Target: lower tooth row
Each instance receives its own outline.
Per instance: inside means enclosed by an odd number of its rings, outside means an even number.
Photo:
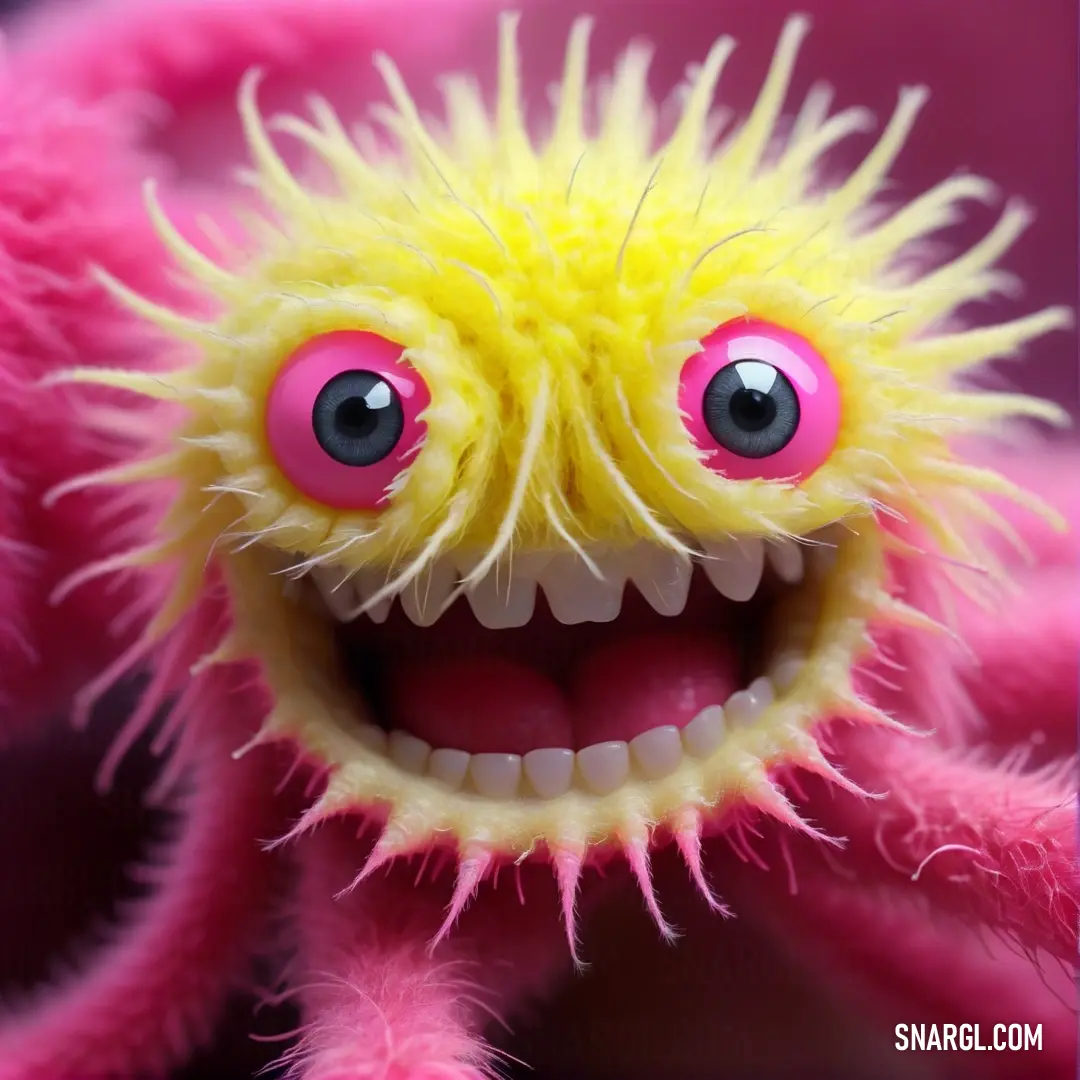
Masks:
[[[413,774],[429,776],[453,790],[470,789],[483,796],[506,799],[522,794],[548,799],[555,798],[577,787],[596,795],[610,794],[628,781],[632,772],[645,779],[661,779],[675,771],[685,754],[702,759],[718,749],[729,730],[748,726],[756,721],[775,700],[777,691],[785,692],[794,684],[806,660],[798,653],[778,657],[769,676],[762,676],[731,696],[724,706],[709,706],[682,729],[670,725],[654,728],[628,742],[614,741],[595,744],[576,752],[563,748],[538,749],[524,755],[501,753],[473,753],[447,748],[433,749],[426,741],[398,729],[388,735],[374,726],[365,726],[362,738],[372,748],[383,750],[398,767]]]

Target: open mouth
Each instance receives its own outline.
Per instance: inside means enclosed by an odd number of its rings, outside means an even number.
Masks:
[[[464,555],[443,557],[394,599],[368,604],[385,576],[335,567],[312,568],[298,582],[304,606],[320,612],[332,628],[338,665],[363,717],[363,741],[404,772],[428,778],[448,789],[492,799],[551,800],[569,793],[605,796],[634,781],[660,780],[676,772],[687,758],[708,759],[733,731],[750,729],[797,685],[810,652],[829,573],[846,533],[836,525],[798,540],[733,539],[705,545],[692,561],[644,543],[630,549],[587,552],[589,564],[578,554],[522,553],[455,599],[458,582],[476,563]]]

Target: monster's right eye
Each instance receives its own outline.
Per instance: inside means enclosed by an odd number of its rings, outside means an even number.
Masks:
[[[305,495],[333,508],[374,509],[386,499],[387,489],[406,465],[426,429],[419,417],[430,402],[430,393],[418,373],[402,358],[402,346],[363,331],[336,331],[307,342],[288,359],[274,382],[267,402],[266,427],[268,442],[280,471]]]
[[[681,374],[678,400],[692,438],[708,456],[709,466],[732,480],[806,478],[827,461],[836,442],[840,423],[841,404],[838,383],[823,357],[803,338],[779,326],[754,318],[739,318],[726,323],[702,341],[702,349],[689,358]]]

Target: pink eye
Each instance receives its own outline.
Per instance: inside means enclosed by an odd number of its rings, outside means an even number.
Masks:
[[[731,479],[805,479],[827,460],[836,441],[840,418],[840,398],[837,384],[825,361],[804,339],[791,332],[761,320],[741,319],[726,323],[703,341],[703,350],[689,359],[682,370],[679,401],[689,432],[700,448],[710,452],[709,467]]]
[[[341,331],[317,337],[296,351],[279,372],[269,396],[266,414],[267,435],[276,463],[288,479],[308,497],[335,508],[372,509],[385,500],[388,487],[401,471],[424,433],[425,425],[417,419],[431,399],[421,376],[402,359],[403,347],[369,332]]]

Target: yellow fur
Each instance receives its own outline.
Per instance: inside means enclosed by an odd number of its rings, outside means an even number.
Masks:
[[[954,333],[946,325],[955,308],[1002,285],[992,265],[1023,226],[1027,212],[1011,206],[984,243],[921,276],[900,273],[899,255],[956,217],[963,200],[988,198],[990,185],[975,177],[954,177],[873,226],[862,224],[926,96],[907,89],[878,143],[845,182],[818,192],[814,172],[823,152],[867,124],[863,109],[827,116],[828,98],[814,91],[785,142],[775,134],[805,21],[789,20],[758,101],[745,123],[715,147],[711,138],[714,89],[732,42],[719,41],[687,88],[680,122],[659,146],[646,83],[648,53],[631,49],[619,66],[593,135],[586,72],[588,21],[573,30],[560,98],[547,141],[531,140],[519,96],[514,18],[502,22],[499,93],[492,115],[468,79],[446,83],[446,125],[438,131],[421,120],[394,66],[378,57],[393,105],[375,112],[397,148],[360,150],[324,102],[312,103],[313,122],[281,117],[271,127],[301,141],[333,180],[326,190],[304,184],[282,164],[256,107],[256,74],[244,79],[240,108],[254,163],[253,179],[274,222],[254,223],[255,255],[226,270],[186,246],[152,203],[153,218],[170,250],[198,285],[220,301],[220,316],[200,325],[114,287],[128,305],[199,349],[195,364],[167,376],[87,370],[74,375],[186,405],[189,419],[155,472],[185,481],[164,529],[163,554],[181,553],[190,569],[172,612],[192,602],[211,551],[226,559],[238,624],[226,654],[260,656],[278,703],[264,736],[293,738],[340,769],[315,815],[356,803],[387,802],[403,846],[444,834],[521,853],[541,841],[586,842],[635,832],[684,808],[765,796],[765,766],[795,759],[828,769],[808,731],[819,717],[841,708],[883,723],[850,689],[849,670],[872,617],[905,618],[905,611],[881,591],[883,540],[871,514],[880,507],[926,524],[949,555],[968,557],[960,520],[973,509],[970,491],[1008,488],[953,457],[953,437],[1018,414],[1058,419],[1055,407],[1020,397],[967,392],[956,376],[1069,321],[1059,308],[995,327]],[[853,536],[825,593],[810,663],[799,684],[756,725],[660,783],[634,783],[603,799],[576,793],[546,803],[524,800],[500,806],[402,773],[354,737],[356,704],[337,691],[325,635],[267,586],[272,549],[355,570],[377,568],[388,594],[419,585],[435,556],[452,550],[476,552],[473,581],[513,552],[647,541],[687,553],[696,537],[803,535],[838,519],[849,521]],[[380,514],[333,510],[307,499],[276,470],[262,426],[267,395],[282,362],[313,334],[365,328],[400,343],[432,391],[425,444],[395,483],[389,505]],[[826,358],[841,388],[843,425],[829,462],[801,484],[726,480],[708,468],[687,434],[677,406],[678,374],[705,334],[744,312],[797,331]],[[259,543],[230,555],[221,535]]]

